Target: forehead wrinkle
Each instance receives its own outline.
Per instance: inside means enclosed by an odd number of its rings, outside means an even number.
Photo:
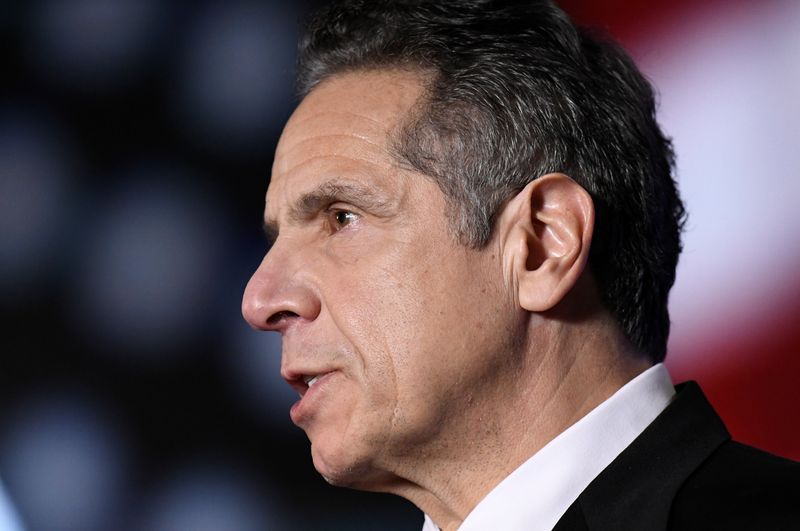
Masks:
[[[350,122],[362,120],[367,122],[375,127],[379,132],[386,132],[389,128],[386,123],[378,119],[370,117],[366,115],[355,112],[337,111],[316,111],[309,116],[293,119],[288,125],[288,129],[294,129],[303,126],[310,121],[319,121],[324,118],[345,116],[350,118]],[[326,124],[334,123],[339,124],[338,119],[331,122],[322,122]]]
[[[328,160],[333,159],[340,159],[352,162],[358,162],[381,169],[381,165],[376,164],[373,160],[366,158],[342,155],[316,155],[318,156],[309,157],[300,162],[292,167],[286,168],[282,171],[282,178],[287,179],[291,178],[290,176],[298,171],[303,167],[322,159]]]
[[[383,156],[391,157],[391,153],[385,145],[353,135],[340,134],[342,135],[311,136],[294,143],[289,147],[283,150],[276,158],[274,166],[282,172],[287,174],[307,161],[317,160],[321,158],[345,158],[355,161],[365,162],[375,165],[372,160],[357,156],[358,154],[373,153]],[[290,167],[286,161],[293,158],[302,158],[301,162]],[[333,145],[319,145],[322,140],[334,138],[339,142],[333,141]],[[345,142],[355,139],[363,142],[355,144]],[[344,151],[351,151],[353,155],[343,155]],[[299,151],[301,155],[297,157],[293,156]]]
[[[283,157],[293,152],[299,148],[311,142],[316,143],[324,139],[331,139],[337,141],[341,141],[356,140],[380,149],[385,149],[385,143],[376,141],[371,139],[366,134],[348,133],[324,133],[320,134],[310,134],[304,137],[299,138],[292,142],[290,146],[284,150]]]

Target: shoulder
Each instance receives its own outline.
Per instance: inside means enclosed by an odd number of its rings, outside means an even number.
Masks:
[[[800,464],[736,442],[728,441],[717,448],[686,480],[677,493],[670,514],[670,529],[678,530],[707,529],[795,529],[800,519]]]

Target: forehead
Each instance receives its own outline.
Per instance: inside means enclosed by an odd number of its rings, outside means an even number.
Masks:
[[[364,70],[333,75],[322,82],[307,95],[290,118],[284,130],[284,136],[306,128],[305,120],[313,119],[321,123],[335,122],[342,126],[371,125],[387,132],[398,124],[420,95],[422,88],[422,76],[414,72],[401,70]]]
[[[353,72],[335,75],[322,82],[307,95],[286,124],[277,148],[267,198],[267,208],[274,216],[281,202],[289,200],[289,196],[304,192],[318,180],[368,173],[376,177],[384,174],[381,170],[392,164],[389,142],[393,134],[402,123],[422,93],[423,87],[421,75],[408,71],[375,70]]]

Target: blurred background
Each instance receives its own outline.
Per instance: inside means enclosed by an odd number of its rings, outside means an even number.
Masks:
[[[295,105],[292,76],[299,22],[314,2],[167,2],[152,0],[37,0],[3,4],[0,24],[0,295],[2,319],[0,382],[0,478],[28,531],[251,531],[267,529],[419,529],[421,513],[400,498],[330,488],[312,468],[307,439],[288,419],[294,392],[279,378],[280,339],[250,330],[240,317],[240,296],[246,282],[266,250],[260,220],[274,147],[282,127]],[[673,332],[668,363],[675,380],[698,379],[737,439],[800,460],[800,281],[795,263],[800,257],[800,175],[800,6],[799,2],[566,0],[561,5],[581,23],[602,27],[621,41],[660,92],[660,122],[676,144],[681,188],[691,216],[672,301]]]

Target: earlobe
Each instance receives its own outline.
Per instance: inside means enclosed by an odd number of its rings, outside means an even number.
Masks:
[[[587,191],[564,174],[555,173],[542,176],[527,185],[525,189],[512,200],[514,207],[512,216],[506,220],[510,245],[506,247],[510,254],[509,263],[513,264],[511,273],[515,278],[514,284],[520,306],[530,312],[544,312],[556,306],[568,294],[580,277],[587,263],[594,223],[594,205]]]

